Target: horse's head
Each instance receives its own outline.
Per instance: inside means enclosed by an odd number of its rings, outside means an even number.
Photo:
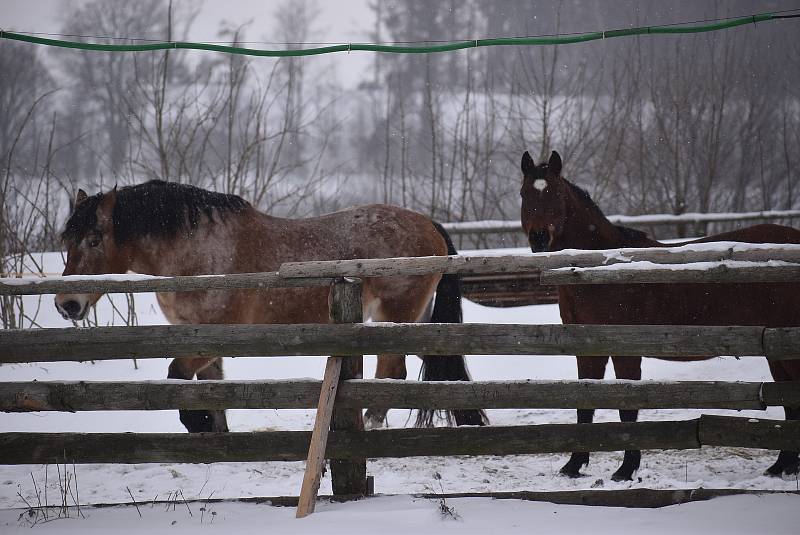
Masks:
[[[567,217],[567,204],[568,186],[566,182],[560,175],[562,167],[562,162],[558,153],[553,151],[548,162],[536,165],[527,150],[523,155],[521,163],[521,168],[523,175],[523,181],[521,189],[521,221],[523,229],[527,236],[533,252],[541,252],[550,250],[554,242],[563,231]]]
[[[73,211],[68,220],[62,236],[62,240],[67,249],[67,260],[63,275],[80,275],[122,273],[127,272],[127,267],[119,251],[114,239],[113,211],[116,200],[116,191],[88,196],[83,190],[79,190],[74,205]],[[78,321],[83,319],[92,305],[98,301],[102,294],[57,294],[55,298],[55,306],[64,318]]]

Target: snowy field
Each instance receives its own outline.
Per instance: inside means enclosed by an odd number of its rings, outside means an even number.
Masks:
[[[800,524],[800,497],[794,495],[729,497],[654,510],[623,510],[469,498],[447,500],[457,518],[440,514],[438,501],[407,497],[387,497],[346,504],[320,504],[317,515],[295,522],[293,509],[239,503],[209,504],[204,512],[197,503],[165,510],[163,506],[140,505],[141,519],[135,508],[83,509],[86,519],[39,523],[36,528],[60,532],[103,532],[113,525],[116,531],[191,532],[202,525],[225,532],[294,532],[365,533],[370,532],[401,533],[514,531],[571,532],[590,527],[594,533],[662,532],[745,533],[796,533]],[[582,478],[571,480],[557,475],[569,454],[557,454],[497,457],[426,457],[368,461],[368,473],[374,476],[376,494],[440,492],[654,488],[725,488],[799,490],[798,479],[764,477],[763,472],[775,459],[776,453],[759,450],[707,447],[700,450],[643,453],[642,466],[633,482],[617,483],[609,479],[621,461],[622,453],[595,453]],[[263,463],[84,465],[74,467],[82,503],[115,503],[164,499],[178,492],[187,500],[299,494],[304,462],[267,462]],[[0,431],[79,432],[184,432],[175,411],[0,414]],[[138,361],[96,361],[92,363],[56,363],[1,366],[2,381],[55,380],[145,380],[166,378],[167,358]],[[28,528],[26,518],[19,518],[27,502],[35,504],[47,487],[48,503],[59,502],[56,466],[0,466],[0,532],[9,533]],[[771,381],[765,359],[718,358],[700,362],[676,363],[647,359],[643,363],[643,378],[658,380]],[[574,357],[533,356],[499,357],[474,356],[467,359],[474,379],[573,379],[577,376]],[[225,359],[225,370],[229,379],[322,378],[324,357]],[[311,430],[314,416],[313,410],[229,410],[231,431],[278,430]],[[465,321],[492,323],[559,323],[556,305],[495,309],[464,302]],[[492,424],[509,425],[574,422],[574,410],[490,410]],[[135,298],[139,324],[166,323],[150,293]],[[35,321],[43,327],[69,327],[55,312],[51,296],[43,296]],[[640,420],[689,419],[701,413],[693,410],[641,410]],[[782,408],[763,411],[703,411],[709,413],[783,419]],[[394,410],[389,413],[390,427],[409,426],[409,410]],[[106,299],[97,310],[102,324],[114,315]],[[46,271],[60,272],[58,255],[47,255]],[[601,410],[595,421],[618,421],[617,411]],[[408,358],[409,378],[418,375],[419,359]],[[375,357],[365,358],[365,378],[374,374]],[[36,311],[37,296],[26,300],[26,311]],[[331,493],[328,476],[323,479],[320,494]]]

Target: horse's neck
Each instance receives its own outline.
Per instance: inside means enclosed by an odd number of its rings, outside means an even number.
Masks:
[[[587,249],[591,250],[627,247],[646,247],[658,244],[652,240],[631,236],[609,221],[602,212],[589,201],[570,191],[571,200],[568,204],[569,212],[561,239],[554,245],[558,245],[560,249]]]
[[[137,273],[161,276],[170,276],[193,275],[235,272],[235,248],[229,221],[223,222],[202,222],[189,234],[181,230],[176,237],[171,239],[145,237],[135,241],[130,248],[130,270]]]

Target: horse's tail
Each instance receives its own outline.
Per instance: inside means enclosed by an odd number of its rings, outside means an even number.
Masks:
[[[461,303],[462,291],[460,274],[444,274],[438,284],[430,323],[463,323]],[[467,381],[471,380],[463,355],[448,355],[446,356],[422,356],[423,363],[420,373],[421,379],[427,381],[444,381],[448,380]],[[444,411],[444,416],[449,426],[455,421],[456,425],[487,425],[489,421],[483,409],[461,409]],[[416,421],[416,427],[432,427],[437,410],[429,409],[419,409]],[[457,252],[448,233],[439,223],[433,222],[434,226],[446,241],[448,254],[454,256]]]

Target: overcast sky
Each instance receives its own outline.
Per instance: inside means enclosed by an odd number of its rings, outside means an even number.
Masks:
[[[219,40],[217,33],[222,21],[238,25],[253,20],[246,34],[246,40],[261,41],[274,41],[268,33],[274,26],[273,21],[275,9],[283,3],[278,0],[207,0],[194,3],[203,5],[188,37],[192,41],[212,41]],[[314,41],[349,42],[367,40],[367,32],[371,29],[373,18],[367,0],[347,0],[325,1],[319,0],[317,4],[319,11],[314,27]],[[57,33],[61,30],[65,12],[82,0],[0,0],[0,24],[4,30],[24,32]],[[347,88],[357,83],[361,71],[367,67],[371,54],[363,53],[337,54],[335,60],[341,80]],[[249,45],[255,48],[268,48],[270,45]],[[335,59],[329,56],[316,61],[326,61]]]

